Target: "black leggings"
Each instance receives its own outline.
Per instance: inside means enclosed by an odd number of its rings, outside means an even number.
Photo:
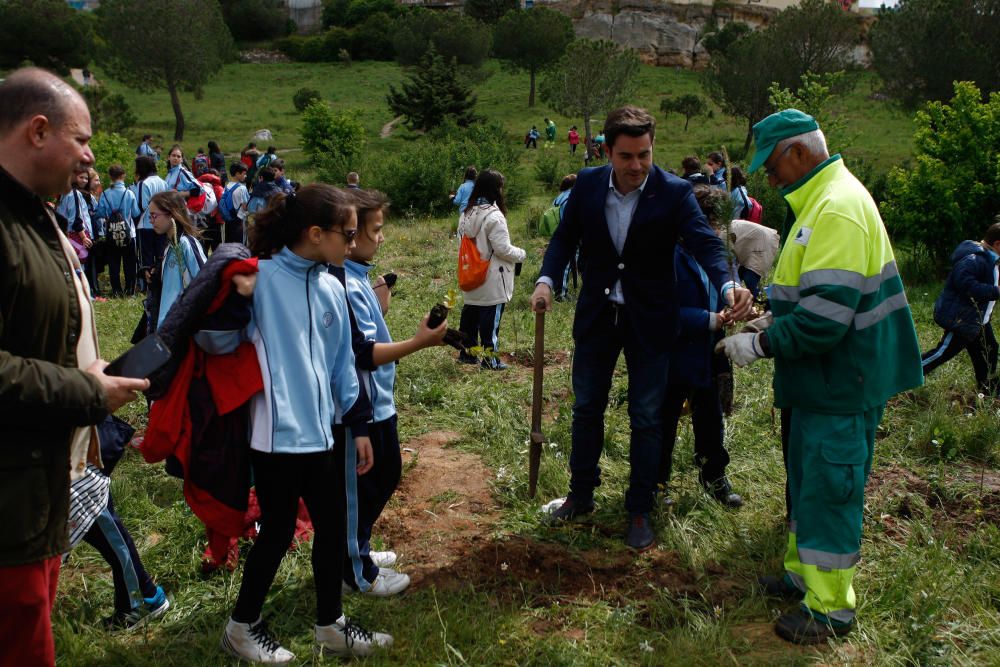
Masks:
[[[330,625],[342,615],[341,586],[346,536],[343,457],[336,457],[333,451],[304,454],[274,454],[250,451],[258,501],[261,513],[259,534],[246,559],[239,595],[232,616],[234,622],[254,623],[260,616],[264,601],[281,562],[293,539],[299,498],[304,500],[314,527],[312,563],[317,602],[317,625]]]

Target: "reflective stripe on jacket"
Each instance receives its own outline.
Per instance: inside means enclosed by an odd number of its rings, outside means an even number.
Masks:
[[[920,353],[914,325],[887,233],[876,206],[866,189],[848,170],[838,154],[821,164],[784,195],[796,217],[778,260],[769,294],[776,323],[767,331],[775,361],[774,392],[777,407],[798,407],[826,414],[861,413],[884,403],[893,394],[922,384]]]

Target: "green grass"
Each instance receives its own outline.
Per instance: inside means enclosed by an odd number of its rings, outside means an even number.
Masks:
[[[299,147],[299,115],[292,103],[293,94],[302,86],[316,89],[338,109],[355,110],[366,130],[370,152],[392,152],[417,135],[398,126],[390,138],[379,138],[382,127],[393,119],[384,98],[390,84],[399,86],[405,73],[393,63],[361,61],[350,64],[229,64],[205,86],[201,101],[188,92],[180,95],[186,122],[184,146],[188,155],[214,138],[227,154],[237,154],[258,129],[271,129],[280,152]],[[656,163],[679,170],[681,158],[690,154],[704,155],[724,145],[731,150],[742,149],[746,129],[744,121],[730,118],[714,107],[713,117],[694,119],[685,133],[683,116],[663,118],[658,106],[664,97],[692,93],[703,95],[698,73],[643,65],[640,71],[636,103],[649,109],[658,117]],[[575,123],[583,134],[583,119],[561,116],[539,100],[534,108],[528,107],[528,75],[506,71],[497,61],[487,61],[474,91],[478,97],[477,113],[504,125],[512,142],[520,143],[531,124],[543,129],[545,116],[554,119],[558,128],[556,151],[565,152],[567,172],[583,165],[570,162],[565,132]],[[848,155],[866,158],[884,170],[910,156],[911,121],[887,102],[868,99],[875,80],[872,75],[864,75],[856,89],[844,99],[843,112],[851,122],[850,130],[859,134]],[[174,118],[166,91],[141,92],[126,88],[96,71],[96,76],[117,92],[121,92],[140,119],[130,138],[137,144],[142,134],[150,131],[166,150],[173,142]],[[291,172],[308,177],[307,165],[301,151],[284,154]],[[530,168],[543,148],[526,152],[525,161]],[[594,119],[595,133],[603,119]]]
[[[457,431],[456,448],[480,458],[494,474],[493,493],[500,515],[485,537],[499,545],[519,538],[548,551],[536,567],[552,578],[482,580],[470,577],[449,588],[417,587],[390,601],[346,598],[346,611],[369,626],[388,631],[397,639],[393,652],[367,660],[371,664],[453,665],[874,664],[996,664],[1000,649],[1000,506],[996,489],[1000,416],[996,404],[975,398],[970,363],[963,357],[937,371],[926,386],[891,401],[876,450],[875,484],[867,500],[863,560],[858,569],[859,628],[835,648],[796,650],[775,639],[769,625],[783,607],[752,592],[752,578],[779,570],[783,541],[783,474],[776,420],[771,410],[769,361],[736,373],[736,412],[726,423],[731,478],[748,503],[738,512],[725,511],[705,498],[698,486],[689,420],[683,419],[675,452],[674,511],[655,514],[659,547],[652,555],[634,556],[621,544],[626,520],[621,501],[628,476],[627,378],[621,365],[614,379],[606,422],[604,476],[593,521],[554,530],[539,523],[537,505],[567,491],[571,404],[569,358],[573,304],[558,304],[546,321],[546,349],[564,354],[545,374],[548,420],[537,501],[526,499],[531,370],[520,365],[505,373],[488,373],[457,365],[448,349],[427,350],[399,364],[396,396],[403,442],[433,430]],[[167,616],[138,632],[107,635],[96,624],[112,610],[112,581],[100,556],[87,545],[74,550],[64,568],[54,619],[59,660],[65,665],[228,665],[217,642],[238,590],[240,572],[204,579],[197,573],[204,531],[185,505],[179,483],[130,450],[114,475],[113,490],[120,513],[134,535],[148,571],[166,588],[174,606]],[[344,106],[361,108],[373,151],[390,150],[413,135],[404,131],[385,141],[376,132],[389,118],[382,100],[385,84],[400,80],[399,70],[386,64],[356,63],[350,69],[337,65],[232,65],[211,82],[201,103],[185,95],[190,147],[214,137],[229,151],[242,146],[256,128],[269,127],[281,148],[297,146],[297,118],[290,99],[297,88],[308,84]],[[451,218],[390,222],[378,269],[400,275],[388,323],[396,338],[408,336],[421,316],[454,285],[455,241],[447,239]],[[310,652],[314,604],[308,544],[286,556],[264,609],[279,637],[304,663],[323,662]],[[528,249],[528,258],[501,328],[501,350],[526,359],[532,351],[534,317],[527,302],[545,242],[528,234],[529,211],[550,195],[536,184],[532,203],[510,213],[513,240]],[[526,77],[509,75],[491,63],[492,76],[477,87],[481,113],[500,119],[517,142],[527,126],[550,114],[563,134],[571,122],[540,105],[528,110]],[[880,102],[867,101],[860,87],[847,106],[862,136],[854,145],[887,167],[908,155],[909,123]],[[620,596],[611,587],[583,597],[554,591],[562,569],[583,556],[621,562],[640,579],[634,595]],[[660,123],[657,161],[675,164],[685,153],[721,143],[742,143],[742,126],[718,116],[695,123],[685,136],[678,116]],[[110,359],[124,350],[141,307],[137,298],[96,305],[103,355]],[[661,95],[698,91],[695,74],[644,67],[640,103],[656,110]],[[141,121],[137,130],[170,135],[173,123],[165,95],[126,92]],[[940,284],[913,285],[908,291],[924,350],[941,336],[931,317]],[[691,579],[684,596],[654,583],[665,570]],[[138,427],[144,423],[144,408],[134,403],[123,414]],[[461,500],[460,493],[445,491],[433,499],[443,508]],[[530,178],[533,153],[521,173]]]
[[[581,599],[557,594],[537,581],[502,583],[468,580],[451,589],[417,588],[394,600],[346,599],[347,611],[370,625],[393,632],[397,645],[391,653],[368,660],[371,664],[574,665],[691,664],[809,664],[819,661],[882,664],[985,664],[1000,652],[1000,535],[996,492],[978,487],[979,472],[995,476],[1000,418],[995,404],[975,399],[970,364],[963,358],[941,368],[926,386],[891,402],[877,446],[875,474],[885,481],[868,496],[863,560],[857,575],[860,628],[836,648],[811,651],[787,648],[771,635],[769,624],[782,607],[753,593],[750,583],[756,575],[779,570],[783,541],[783,476],[777,428],[770,413],[769,361],[737,373],[736,413],[726,422],[731,478],[748,503],[738,512],[723,511],[700,492],[692,462],[692,434],[685,418],[675,453],[674,512],[656,514],[659,546],[654,556],[632,556],[620,541],[625,522],[621,496],[628,479],[628,423],[623,366],[615,376],[607,419],[603,486],[598,489],[598,512],[591,523],[556,530],[540,525],[538,503],[565,493],[568,480],[570,401],[568,364],[558,364],[545,374],[545,393],[554,403],[540,475],[538,501],[527,500],[526,447],[531,378],[526,366],[498,375],[456,365],[448,349],[433,349],[401,362],[396,383],[402,441],[436,429],[459,432],[458,448],[480,457],[496,475],[493,490],[501,514],[491,533],[500,540],[521,537],[554,549],[556,554],[539,565],[556,575],[562,559],[603,552],[654,578],[663,557],[694,578],[696,593],[680,596],[655,587],[630,600],[609,592]],[[202,527],[186,508],[178,482],[130,452],[115,474],[113,489],[123,518],[135,535],[146,566],[169,593],[175,606],[165,618],[136,633],[108,636],[95,625],[112,607],[112,583],[100,557],[87,546],[78,547],[65,566],[55,616],[58,652],[64,664],[224,664],[216,643],[239,586],[239,573],[203,580],[197,573]],[[389,224],[379,270],[394,270],[401,276],[388,320],[392,332],[402,338],[453,282],[451,267],[457,246],[447,238],[448,220],[427,220],[412,224]],[[279,638],[309,664],[313,602],[308,544],[285,558],[266,606]],[[533,315],[527,312],[531,278],[538,271],[543,243],[514,224],[514,241],[529,248],[528,260],[501,329],[501,350],[526,357],[531,351]],[[140,304],[134,299],[97,305],[103,352],[110,357],[124,349]],[[938,284],[910,289],[923,348],[934,345],[940,333],[929,317]],[[559,304],[546,320],[547,350],[569,351],[573,304]],[[927,488],[892,482],[899,470],[911,471]],[[447,491],[432,499],[442,509],[462,498]],[[143,421],[138,406],[126,413],[135,424]]]

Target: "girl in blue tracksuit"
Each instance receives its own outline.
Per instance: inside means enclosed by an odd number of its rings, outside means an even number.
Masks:
[[[222,639],[222,648],[237,657],[257,662],[286,663],[295,657],[271,636],[261,619],[262,605],[294,533],[299,498],[304,499],[315,529],[312,558],[317,604],[316,641],[320,650],[340,655],[362,655],[393,642],[389,635],[367,632],[344,617],[340,600],[345,539],[345,468],[356,466],[357,474],[367,473],[373,463],[367,425],[372,413],[357,378],[345,288],[327,270],[327,263],[341,266],[357,232],[357,219],[349,194],[323,183],[304,186],[297,195],[278,194],[257,217],[250,238],[251,251],[260,258],[257,276],[233,278],[240,294],[253,294],[252,321],[244,333],[255,346],[265,388],[252,399],[251,459],[261,515],[259,535],[247,557],[238,598]],[[353,437],[358,459],[336,460],[332,424],[342,422]]]
[[[198,238],[198,232],[191,223],[183,196],[177,192],[168,190],[154,195],[148,207],[149,219],[156,234],[166,238],[167,243],[155,282],[159,289],[158,301],[155,286],[151,293],[152,304],[149,312],[156,315],[154,330],[159,328],[173,304],[194,278],[207,260]]]
[[[345,265],[347,295],[364,342],[356,352],[356,362],[373,408],[373,422],[368,426],[375,462],[371,472],[358,479],[358,543],[362,566],[362,575],[371,585],[366,592],[376,596],[387,596],[402,592],[409,585],[409,576],[390,569],[396,559],[394,552],[371,552],[370,545],[372,527],[399,484],[402,464],[393,393],[397,360],[420,349],[440,344],[447,330],[447,324],[443,321],[435,330],[427,329],[427,316],[422,320],[415,335],[401,342],[393,342],[384,318],[388,309],[389,289],[381,277],[371,284],[369,277],[374,257],[383,242],[384,212],[389,203],[382,193],[370,190],[352,190],[357,211],[359,232]],[[353,588],[357,587],[351,556],[345,556],[344,581]]]
[[[93,251],[93,245],[97,240],[97,234],[92,221],[89,190],[89,173],[85,169],[75,175],[72,189],[60,198],[55,211],[67,220],[67,233],[76,233],[78,241],[89,249],[87,258],[81,262],[91,288],[91,297],[99,296],[96,268]]]
[[[179,144],[175,144],[170,150],[168,156],[169,169],[165,180],[168,189],[196,195],[200,192],[200,186],[191,171],[185,166],[184,161],[183,150]]]

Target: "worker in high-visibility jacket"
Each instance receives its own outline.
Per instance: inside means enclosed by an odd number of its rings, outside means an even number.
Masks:
[[[768,116],[753,127],[757,149],[749,171],[764,167],[771,186],[779,189],[790,207],[789,228],[768,292],[773,315],[752,323],[751,330],[725,338],[719,345],[736,365],[743,366],[764,357],[774,357],[774,402],[782,411],[782,437],[788,486],[789,530],[783,577],[761,577],[759,582],[767,593],[802,600],[800,610],[780,616],[774,628],[783,639],[802,644],[818,643],[848,633],[854,625],[856,601],[852,581],[859,558],[865,483],[872,463],[875,434],[888,399],[896,393],[922,384],[920,351],[914,325],[887,233],[872,197],[837,155],[829,156],[823,134],[813,117],[791,108]]]

